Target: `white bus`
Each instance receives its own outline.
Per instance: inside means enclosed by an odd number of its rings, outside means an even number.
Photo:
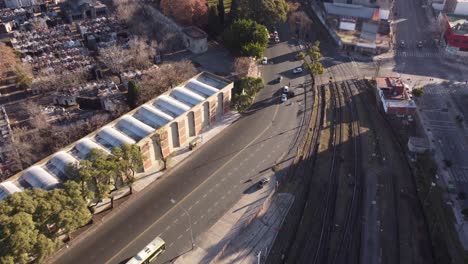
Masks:
[[[165,251],[165,242],[159,237],[157,237],[152,241],[142,250],[135,256],[126,263],[129,264],[145,264],[149,263],[153,261],[161,254]]]

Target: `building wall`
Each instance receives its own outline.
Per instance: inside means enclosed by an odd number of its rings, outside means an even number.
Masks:
[[[459,15],[468,15],[468,2],[458,2],[456,5],[455,9],[453,13]]]

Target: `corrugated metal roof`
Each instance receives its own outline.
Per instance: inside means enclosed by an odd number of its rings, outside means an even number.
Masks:
[[[325,2],[324,4],[327,14],[335,15],[340,16],[348,16],[362,18],[371,19],[373,18],[375,9],[358,5],[339,3],[331,3]]]
[[[33,166],[25,171],[21,178],[25,180],[27,183],[33,187],[39,188],[47,190],[54,188],[58,183],[59,185],[59,180],[55,177],[50,174],[42,168],[38,166]]]
[[[101,129],[99,133],[95,137],[98,142],[103,145],[111,149],[115,147],[119,147],[123,144],[134,144],[137,142],[136,141],[120,132],[117,130],[109,126],[105,126],[105,127]]]
[[[205,97],[202,96],[186,88],[182,87],[176,87],[171,93],[171,97],[173,97],[180,101],[181,101],[192,106],[194,106],[201,102],[205,100]]]
[[[167,95],[162,95],[156,99],[153,104],[156,108],[158,108],[166,113],[171,115],[174,117],[176,117],[182,114],[191,109],[191,107]]]
[[[103,148],[98,144],[94,142],[88,138],[84,138],[79,141],[78,141],[74,149],[76,149],[77,153],[76,153],[79,158],[81,159],[85,159],[88,154],[91,150],[96,148],[104,151],[106,152],[108,151],[104,148]]]
[[[190,81],[185,84],[185,88],[186,88],[200,94],[205,97],[208,97],[218,92],[219,90],[213,87],[194,79],[191,79]]]
[[[2,200],[7,197],[7,196],[17,192],[21,192],[22,190],[13,183],[11,182],[3,182],[1,183],[0,184],[0,200]]]
[[[68,153],[64,152],[65,151],[61,151],[56,154],[53,157],[48,163],[47,165],[53,165],[51,166],[47,166],[47,167],[51,172],[60,177],[66,176],[65,175],[65,169],[68,164],[72,163],[76,163],[79,161],[76,159]]]
[[[173,117],[158,109],[149,105],[143,105],[133,116],[137,119],[150,126],[154,128],[158,128],[166,124],[174,119]]]
[[[130,115],[124,115],[120,121],[114,126],[118,129],[133,139],[137,141],[138,141],[154,131],[154,129]]]

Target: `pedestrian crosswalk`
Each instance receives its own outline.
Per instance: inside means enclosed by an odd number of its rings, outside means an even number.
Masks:
[[[397,50],[396,52],[396,56],[399,57],[421,57],[419,58],[428,57],[445,57],[446,55],[446,53],[442,51],[435,49],[431,50]]]
[[[460,167],[454,166],[454,167],[450,169],[450,171],[454,180],[455,181],[457,182],[468,183],[468,168],[464,167]]]

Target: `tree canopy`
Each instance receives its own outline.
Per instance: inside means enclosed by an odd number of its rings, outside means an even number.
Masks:
[[[223,36],[226,45],[235,55],[239,54],[243,56],[248,56],[261,57],[268,43],[268,32],[265,26],[259,24],[252,20],[246,19],[240,19],[233,22],[228,28],[225,32]]]
[[[253,19],[257,22],[265,25],[272,26],[278,23],[286,21],[288,12],[288,6],[285,0],[258,0],[254,1],[250,0],[238,0],[241,12],[237,14],[241,14],[241,17]]]
[[[82,197],[81,191],[79,185],[74,182],[70,181],[63,184],[62,188],[47,191],[40,189],[31,189],[11,195],[4,200],[0,202],[0,263],[29,263],[30,258],[35,258],[37,262],[41,262],[44,258],[53,253],[56,249],[59,242],[58,237],[62,234],[69,234],[89,222],[91,218],[91,214],[87,207],[87,203]]]
[[[136,107],[140,97],[141,91],[140,87],[138,85],[134,80],[130,80],[128,84],[127,101],[128,104],[130,108],[134,108]]]

